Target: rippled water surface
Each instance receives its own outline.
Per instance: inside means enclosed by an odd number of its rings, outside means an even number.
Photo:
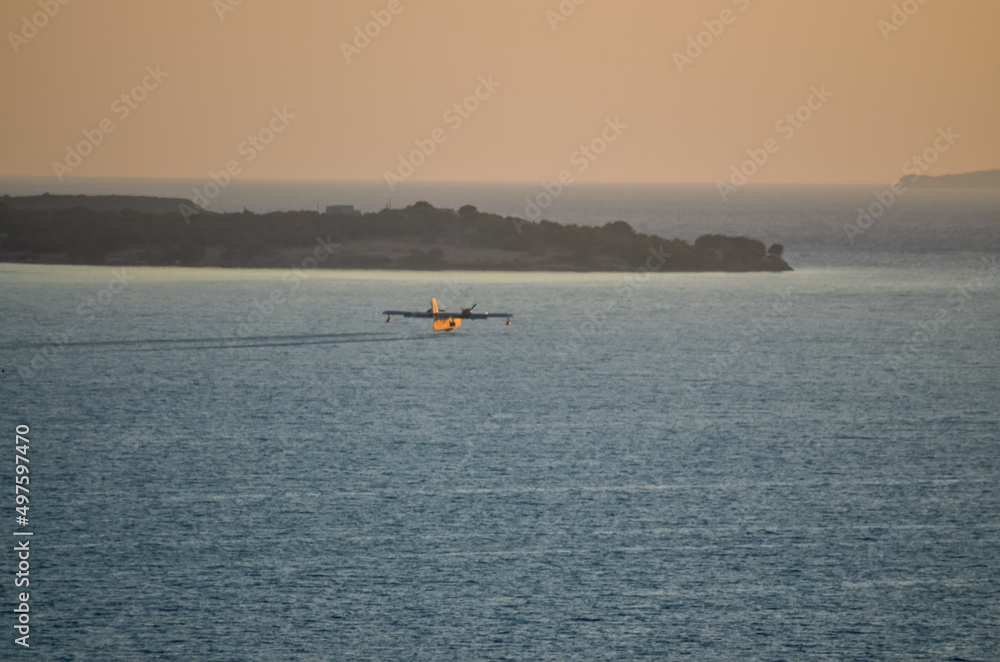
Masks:
[[[552,660],[581,659],[995,660],[1000,647],[999,278],[990,277],[980,254],[927,255],[882,267],[804,268],[788,274],[657,274],[631,285],[620,275],[315,273],[295,289],[282,272],[125,269],[123,291],[110,294],[111,269],[0,265],[4,426],[31,425],[32,654],[45,660]],[[383,308],[423,309],[435,293],[445,305],[515,313],[514,322],[471,322],[453,334],[434,335],[420,319],[384,323]],[[5,605],[14,602],[12,582],[5,582]]]

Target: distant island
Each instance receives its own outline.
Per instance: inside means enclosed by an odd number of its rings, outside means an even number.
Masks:
[[[917,188],[952,189],[1000,189],[1000,170],[989,170],[969,173],[937,176],[922,176],[913,180],[911,185]]]
[[[41,195],[13,197],[7,196],[0,198],[0,202],[16,209],[39,210],[64,210],[78,207],[95,211],[132,211],[161,214],[168,213],[177,213],[182,203],[197,208],[189,201],[182,198],[169,198],[145,196],[105,195],[53,195],[46,193]]]
[[[537,222],[482,212],[469,204],[457,210],[437,208],[423,201],[404,208],[359,214],[349,205],[333,206],[324,214],[312,211],[207,213],[188,200],[131,196],[69,196],[47,195],[26,197],[0,196],[0,261],[18,263],[265,268],[284,268],[301,263],[319,247],[330,253],[319,266],[325,269],[372,269],[551,271],[629,271],[644,267],[659,271],[789,271],[780,243],[768,246],[756,239],[707,233],[692,243],[637,232],[625,221],[613,221],[599,227],[560,224],[544,220]]]

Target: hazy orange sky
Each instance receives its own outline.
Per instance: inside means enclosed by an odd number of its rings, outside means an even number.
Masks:
[[[73,165],[71,177],[204,177],[235,162],[246,179],[381,180],[422,142],[440,140],[410,176],[412,180],[542,182],[569,168],[579,182],[715,183],[769,139],[778,147],[753,177],[752,183],[886,183],[898,179],[908,159],[934,146],[940,128],[961,135],[927,172],[932,175],[1000,168],[1000,3],[995,0],[614,0],[374,0],[368,1],[152,0],[4,0],[0,12],[3,31],[0,176],[55,176],[53,162]],[[365,46],[345,55],[345,45],[377,17],[387,22]],[[581,173],[579,148],[601,138],[616,137]],[[87,139],[98,142],[79,163],[66,150]],[[261,150],[246,141],[251,134],[269,140],[268,123],[281,130]],[[805,111],[813,87],[833,95]],[[500,84],[494,89],[479,87],[480,99],[470,100],[482,78]],[[777,122],[799,109],[798,128]],[[473,111],[462,117],[450,108],[464,100]],[[607,119],[620,119],[618,133],[605,130]],[[275,108],[295,116],[273,121]]]

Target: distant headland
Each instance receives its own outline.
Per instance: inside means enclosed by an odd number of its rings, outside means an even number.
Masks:
[[[917,188],[952,189],[1000,189],[1000,170],[988,170],[961,174],[934,176],[925,175],[912,180],[911,185]]]
[[[486,213],[469,204],[457,210],[436,208],[425,201],[403,208],[361,214],[348,205],[330,206],[325,214],[312,211],[208,213],[187,200],[136,196],[69,196],[47,195],[24,197],[0,196],[0,261],[21,263],[264,268],[287,268],[321,252],[320,268],[362,269],[542,271],[630,271],[644,267],[656,271],[724,272],[789,271],[780,243],[767,247],[758,239],[707,234],[692,243],[637,232],[625,221],[612,221],[600,227],[561,224]]]
[[[143,196],[113,195],[53,195],[46,193],[41,195],[13,197],[7,196],[0,198],[0,203],[16,209],[31,210],[64,210],[79,208],[95,211],[129,211],[158,214],[176,214],[183,204],[198,209],[189,201],[182,198],[170,198]]]

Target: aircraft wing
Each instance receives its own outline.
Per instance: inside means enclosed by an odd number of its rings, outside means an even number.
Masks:
[[[503,313],[471,313],[463,315],[456,315],[456,317],[460,317],[463,319],[478,319],[501,318],[513,317],[511,314]]]
[[[383,311],[382,315],[400,316],[406,318],[433,318],[434,314],[430,312],[397,311]]]

